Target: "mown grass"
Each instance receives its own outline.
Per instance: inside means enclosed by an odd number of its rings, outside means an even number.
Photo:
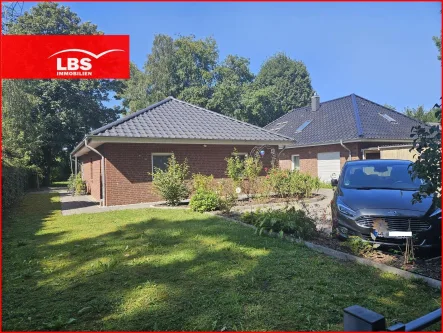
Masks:
[[[53,187],[67,187],[69,182],[67,181],[54,181],[56,182],[52,182],[50,186]]]
[[[389,324],[398,321],[406,322],[440,307],[440,293],[416,281],[407,281],[371,268],[339,261],[312,251],[303,246],[253,234],[250,229],[215,217],[182,210],[153,209],[116,211],[107,213],[61,216],[58,194],[35,194],[26,196],[24,203],[3,224],[3,330],[241,330],[245,331],[342,330],[343,309],[356,303],[386,315]]]

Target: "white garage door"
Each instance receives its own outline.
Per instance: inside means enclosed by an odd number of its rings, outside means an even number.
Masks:
[[[341,170],[340,163],[340,152],[328,152],[326,153],[318,153],[317,160],[318,158],[318,175],[321,180],[325,182],[329,183],[331,179],[331,175],[334,173],[339,176]]]

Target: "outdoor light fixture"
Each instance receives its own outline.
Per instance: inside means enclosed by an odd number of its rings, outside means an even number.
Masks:
[[[265,153],[265,151],[263,150],[261,150],[260,153],[261,156],[263,157]]]

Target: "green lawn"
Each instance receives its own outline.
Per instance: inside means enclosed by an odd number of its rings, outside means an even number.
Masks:
[[[3,330],[242,330],[246,331],[281,330],[342,330],[343,308],[355,304],[362,305],[387,316],[389,325],[396,320],[406,322],[440,307],[440,292],[429,288],[422,283],[404,280],[371,268],[339,261],[314,252],[303,246],[253,234],[251,229],[211,216],[180,210],[151,209],[119,211],[97,214],[61,216],[58,194],[34,194],[26,197],[22,206],[3,222]]]
[[[69,182],[67,181],[55,181],[57,182],[52,182],[50,186],[53,187],[67,187]]]

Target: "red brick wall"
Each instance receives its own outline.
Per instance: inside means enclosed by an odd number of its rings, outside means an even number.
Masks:
[[[93,152],[89,152],[88,154],[82,156],[81,159],[82,163],[83,179],[86,182],[87,192],[98,201],[100,200],[101,196],[100,197],[101,191],[101,157],[97,154]]]
[[[174,153],[177,159],[181,164],[186,158],[190,169],[190,173],[200,173],[208,175],[212,174],[216,178],[225,178],[226,163],[225,158],[230,156],[236,147],[238,152],[250,153],[254,146],[210,145],[204,146],[200,144],[191,145],[153,144],[134,144],[124,143],[120,144],[104,144],[101,148],[105,156],[106,184],[106,205],[117,205],[159,201],[163,200],[152,190],[151,177],[147,174],[152,172],[151,153]],[[265,167],[270,167],[271,161],[271,152],[267,148],[263,159]],[[277,153],[277,147],[275,147]]]
[[[325,152],[335,152],[339,151],[340,153],[341,166],[343,166],[349,156],[349,152],[344,148],[338,144],[336,145],[329,145],[309,147],[293,148],[287,149],[283,151],[280,155],[279,164],[281,168],[286,169],[291,169],[292,165],[291,156],[299,154],[300,164],[300,172],[307,173],[313,176],[318,176],[317,154]],[[357,143],[344,144],[351,150],[352,156],[352,160],[359,159],[362,154],[359,152]]]

